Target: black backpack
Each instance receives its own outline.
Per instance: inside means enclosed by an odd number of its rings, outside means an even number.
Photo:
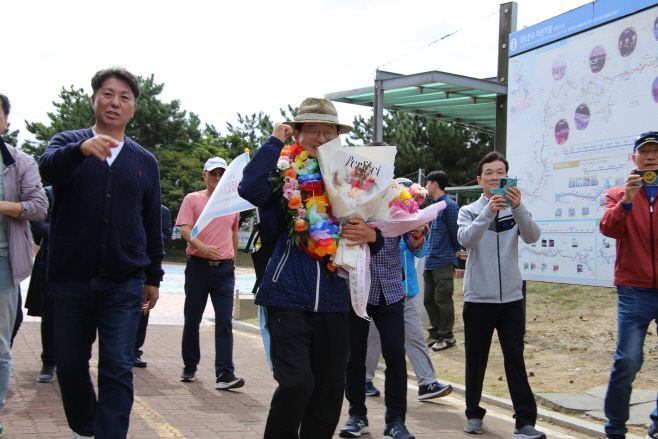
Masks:
[[[253,241],[254,248],[251,254],[256,276],[256,281],[252,290],[252,294],[256,294],[260,285],[269,262],[272,256],[277,243],[281,235],[286,229],[285,212],[282,212],[277,228],[276,235],[272,241],[268,240],[262,239],[260,222],[255,225],[243,253],[249,253]],[[259,238],[261,238],[261,246],[257,249],[255,245]]]

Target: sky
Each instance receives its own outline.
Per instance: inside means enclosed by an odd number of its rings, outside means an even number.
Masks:
[[[3,3],[3,65],[0,71],[0,91],[11,100],[10,129],[20,129],[19,142],[32,137],[25,128],[24,121],[48,123],[47,113],[55,110],[53,105],[62,87],[81,87],[91,93],[90,80],[96,71],[114,65],[121,65],[137,75],[148,76],[154,73],[156,82],[166,84],[160,99],[167,102],[179,98],[183,109],[197,113],[203,123],[214,124],[223,135],[227,133],[226,122],[236,123],[238,114],[267,113],[276,121],[283,121],[278,109],[299,105],[304,98],[373,85],[376,69],[409,74],[435,70],[481,78],[496,77],[499,10],[500,2],[492,0],[383,0],[197,1],[127,1],[99,2],[64,0],[58,1],[8,1]],[[530,26],[588,3],[583,0],[519,0],[517,29]],[[336,103],[340,121],[350,124],[355,116],[370,117],[372,109],[348,104]],[[451,33],[455,33],[434,44],[429,44]]]

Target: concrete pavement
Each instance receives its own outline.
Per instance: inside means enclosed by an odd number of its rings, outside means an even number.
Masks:
[[[245,378],[246,386],[235,391],[218,391],[214,389],[214,334],[212,305],[208,303],[200,332],[202,356],[197,381],[190,383],[179,382],[182,365],[180,342],[182,334],[183,284],[183,265],[168,266],[161,292],[161,299],[153,313],[147,334],[143,359],[149,363],[146,369],[134,369],[135,400],[132,411],[129,438],[151,439],[160,438],[221,438],[230,439],[262,437],[271,398],[276,386],[267,362],[259,335],[238,328],[254,331],[254,327],[236,322],[234,329],[234,359],[237,376]],[[37,383],[36,378],[41,365],[40,360],[41,345],[38,318],[26,318],[14,343],[12,375],[4,412],[0,416],[0,420],[5,427],[5,438],[69,438],[71,434],[63,410],[57,381],[49,384]],[[417,402],[415,380],[409,379],[407,425],[416,438],[440,439],[473,437],[463,432],[465,422],[463,397],[457,392],[447,397],[426,402]],[[511,438],[514,424],[508,402],[486,396],[488,413],[484,421],[484,438]],[[385,407],[383,397],[368,398],[369,418],[372,433],[363,438],[383,437]],[[552,424],[539,421],[537,428],[547,433],[549,438],[561,439],[584,438],[593,436],[574,432]],[[248,269],[238,269],[239,288],[248,289],[251,273]],[[98,355],[96,342],[90,367],[92,378],[96,381]],[[383,375],[379,373],[374,382],[381,391],[384,387]],[[347,417],[347,404],[345,400],[338,430]],[[542,412],[547,420],[551,413]],[[561,425],[576,425],[566,422]]]
[[[213,326],[204,326],[201,330],[202,356],[197,381],[183,384],[179,379],[182,368],[180,345],[182,325],[150,325],[143,357],[148,363],[147,369],[134,369],[135,401],[132,412],[129,438],[149,439],[162,438],[214,438],[237,439],[262,437],[271,397],[276,385],[269,368],[259,335],[235,330],[234,358],[237,376],[245,377],[246,386],[235,391],[218,391],[214,389],[215,380],[213,362]],[[49,384],[37,383],[36,379],[40,366],[40,339],[38,322],[28,322],[23,325],[14,344],[12,377],[5,410],[0,418],[6,430],[5,438],[69,438],[71,433],[67,425],[61,402],[57,381]],[[455,393],[447,397],[422,403],[416,400],[417,388],[409,380],[407,426],[418,438],[439,439],[472,437],[462,431],[465,422],[463,398]],[[482,438],[511,438],[513,425],[512,413],[490,405]],[[384,410],[383,397],[368,398],[369,416],[372,433],[363,437],[382,437],[384,426]],[[570,439],[588,437],[540,422],[537,427],[548,433],[550,438]],[[97,351],[95,345],[91,366],[92,377],[96,380]],[[383,390],[383,375],[378,375],[374,383]],[[344,402],[341,423],[347,419],[347,403]]]

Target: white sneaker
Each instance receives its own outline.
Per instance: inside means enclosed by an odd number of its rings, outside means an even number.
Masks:
[[[84,436],[77,434],[79,433],[72,432],[72,435],[70,439],[93,439],[93,436]]]

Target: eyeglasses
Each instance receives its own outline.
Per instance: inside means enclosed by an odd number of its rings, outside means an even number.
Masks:
[[[308,136],[313,139],[317,138],[322,134],[325,139],[330,140],[334,139],[338,135],[336,131],[325,131],[321,133],[319,130],[309,130],[303,132]]]
[[[483,174],[483,175],[488,177],[492,177],[495,175],[500,176],[498,177],[503,177],[507,176],[507,173],[505,172],[501,172],[495,173],[492,171],[488,171]]]

